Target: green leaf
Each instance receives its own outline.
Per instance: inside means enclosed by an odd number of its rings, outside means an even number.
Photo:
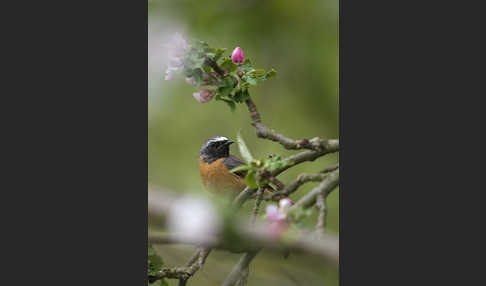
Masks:
[[[237,141],[239,148],[240,153],[244,160],[248,163],[252,161],[253,160],[253,156],[252,156],[243,139],[240,133],[240,131],[238,131],[237,136]]]
[[[154,249],[150,243],[148,246],[148,260],[147,275],[149,276],[153,276],[157,274],[160,270],[162,270],[163,265],[163,261],[161,257],[157,255]],[[149,285],[153,285],[168,286],[168,282],[164,279],[161,279],[153,283],[149,283]]]
[[[230,77],[226,77],[222,82],[218,90],[219,92],[221,97],[225,97],[229,98],[229,96],[231,92],[233,89],[234,82],[232,78]]]
[[[256,76],[261,76],[265,75],[265,71],[263,69],[260,69],[256,70],[252,70],[249,74]]]
[[[161,270],[163,265],[163,261],[161,257],[157,255],[155,251],[151,245],[149,243],[148,250],[148,265],[147,272],[148,270],[148,275],[156,275],[158,271],[160,271]]]
[[[237,65],[236,65],[232,62],[231,58],[228,57],[227,59],[226,57],[220,65],[220,67],[224,70],[228,71],[229,72],[235,72],[237,69]]]
[[[246,76],[246,82],[247,82],[251,85],[256,86],[257,84],[257,80],[254,78],[248,76],[247,78]]]
[[[273,68],[265,74],[263,78],[263,80],[265,80],[276,75],[276,72]]]
[[[233,173],[240,171],[246,171],[252,169],[253,167],[246,165],[243,165],[239,166],[231,170],[232,174]]]
[[[232,101],[224,99],[220,99],[223,100],[230,108],[231,112],[234,112],[236,108],[236,104]]]
[[[258,186],[256,180],[256,172],[254,170],[250,170],[245,177],[245,181],[248,186],[252,188],[257,188]]]
[[[249,98],[249,95],[247,90],[245,90],[243,91],[237,92],[234,97],[233,97],[236,102],[243,102]]]
[[[255,69],[252,68],[254,67],[252,67],[249,59],[246,59],[242,65],[240,66],[240,70],[244,71],[245,72],[250,72]]]
[[[225,48],[220,48],[216,49],[215,55],[213,59],[216,62],[220,59],[226,50]]]

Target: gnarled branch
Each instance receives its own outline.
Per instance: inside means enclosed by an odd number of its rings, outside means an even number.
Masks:
[[[315,203],[317,195],[321,193],[325,199],[333,189],[338,186],[339,180],[339,168],[331,173],[315,188],[305,195],[291,207],[291,209],[296,208],[302,207],[303,208],[307,208],[311,206]]]

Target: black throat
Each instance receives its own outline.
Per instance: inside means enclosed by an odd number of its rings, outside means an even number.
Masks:
[[[209,164],[219,159],[229,157],[229,147],[228,145],[224,145],[222,146],[209,146],[208,148],[204,148],[200,151],[199,156],[201,158],[207,163]]]

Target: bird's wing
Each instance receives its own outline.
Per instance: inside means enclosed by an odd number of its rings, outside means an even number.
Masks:
[[[238,158],[233,156],[228,156],[230,157],[225,158],[223,164],[230,170],[242,165],[246,165],[245,163]],[[245,177],[247,172],[248,171],[238,171],[233,174],[235,174],[241,177]]]

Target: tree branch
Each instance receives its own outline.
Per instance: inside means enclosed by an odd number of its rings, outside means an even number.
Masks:
[[[320,151],[313,151],[309,150],[290,156],[284,159],[292,164],[282,168],[276,170],[271,173],[272,176],[277,176],[286,170],[299,164],[305,162],[309,161],[313,161],[320,157],[321,157],[329,153],[333,153],[339,151],[339,140],[336,140],[326,140],[326,144],[324,149]]]
[[[274,130],[269,128],[262,124],[261,116],[251,98],[248,98],[245,102],[248,108],[252,122],[251,124],[256,128],[256,134],[258,138],[266,139],[280,143],[284,148],[292,150],[305,149],[313,150],[319,152],[328,149],[328,140],[323,139],[316,137],[309,139],[305,139],[295,140],[287,137],[281,134]],[[226,75],[225,71],[221,69],[217,63],[210,58],[207,57],[206,60],[207,64],[217,73],[222,77],[225,77]]]
[[[317,173],[319,174],[308,174],[304,173],[299,175],[296,180],[290,183],[282,190],[271,194],[268,199],[272,200],[277,197],[281,197],[290,195],[292,193],[298,189],[299,187],[305,183],[310,182],[315,182],[322,181],[326,176],[327,178],[327,174]]]
[[[337,165],[331,166],[320,171],[319,173],[325,174],[333,171],[339,168],[339,163],[335,164]]]
[[[257,249],[257,251],[246,253],[242,256],[238,262],[234,267],[230,273],[226,278],[223,283],[222,286],[234,286],[237,281],[249,268],[249,264],[259,251]]]
[[[252,223],[255,223],[256,219],[258,215],[259,207],[261,203],[263,196],[264,190],[263,188],[259,188],[257,191],[256,195],[255,206],[253,210],[252,217]]]
[[[256,128],[256,134],[258,138],[266,139],[280,143],[284,148],[292,150],[306,149],[313,150],[319,152],[325,150],[328,146],[327,140],[322,139],[317,137],[310,139],[305,139],[297,140],[291,139],[281,134],[274,130],[267,127],[262,124],[261,116],[251,98],[248,98],[245,102],[248,108],[252,122],[251,124]]]
[[[209,246],[227,250],[234,252],[252,252],[261,248],[265,248],[279,252],[283,250],[299,251],[320,256],[325,259],[329,259],[337,263],[339,255],[338,240],[334,235],[327,234],[323,239],[318,240],[300,231],[286,231],[283,238],[276,238],[268,233],[268,224],[257,222],[253,223],[249,220],[243,217],[235,217],[230,221],[224,220],[225,225],[221,228],[226,230],[225,233],[231,233],[231,235],[225,235],[221,232],[210,240],[214,242]],[[174,194],[160,192],[156,195],[149,191],[149,215],[161,216],[162,219],[168,212],[167,208],[172,207],[164,202],[173,201]],[[199,245],[202,243],[207,243],[206,237],[203,241],[190,241],[184,240],[184,243],[189,243]],[[295,205],[302,204],[301,200]],[[330,178],[326,178],[323,183],[329,179]],[[235,243],[235,238],[239,239]],[[177,269],[183,271],[184,268]]]
[[[316,200],[316,196],[321,193],[325,199],[332,190],[338,185],[339,181],[339,168],[331,173],[315,188],[305,195],[290,208],[291,209],[300,208],[298,207],[307,208],[314,204]]]
[[[316,225],[316,232],[320,235],[324,234],[326,226],[327,208],[326,203],[326,199],[325,199],[323,194],[321,193],[320,192],[317,196],[316,202],[316,206],[319,210],[318,221]]]
[[[244,190],[239,193],[237,197],[233,200],[232,204],[239,208],[240,207],[244,204],[244,202],[258,189],[253,189],[249,187],[246,187]]]
[[[210,248],[204,247],[200,247],[186,264],[184,267],[162,268],[157,274],[153,276],[149,276],[149,281],[154,282],[162,278],[177,279],[185,282],[180,282],[179,285],[182,283],[184,285],[186,281],[198,271],[203,265],[205,261],[211,250]]]
[[[217,63],[210,58],[208,57],[207,56],[205,60],[208,65],[212,67],[211,68],[223,78],[225,76],[225,72],[219,67]]]
[[[279,191],[283,189],[284,187],[285,189],[285,186],[281,181],[276,178],[272,176],[269,176],[268,179],[270,183],[274,184]]]

